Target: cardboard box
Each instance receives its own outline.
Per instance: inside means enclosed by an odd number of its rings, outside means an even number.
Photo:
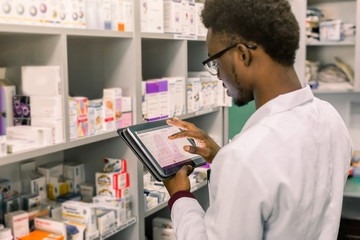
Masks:
[[[44,175],[46,179],[46,183],[48,184],[50,180],[50,177],[58,177],[62,175],[63,175],[63,163],[61,162],[49,162],[51,163],[44,164],[40,166],[37,167],[37,171]]]
[[[146,102],[147,108],[146,106],[147,117],[147,121],[152,121],[160,119],[160,102],[159,85],[158,81],[156,79],[154,80],[150,80],[146,81]]]
[[[64,120],[62,119],[42,118],[34,117],[31,120],[31,125],[34,126],[43,127],[47,127],[52,129],[52,140],[53,144],[56,144],[64,142],[65,137],[64,136]]]
[[[129,186],[129,174],[125,172],[126,173],[122,173],[118,172],[120,173],[96,173],[96,188],[99,193],[99,189],[106,188],[114,189],[119,190],[125,188]]]
[[[164,32],[164,11],[163,0],[141,0],[140,4],[141,10],[140,8],[141,14],[141,32],[162,33]]]
[[[29,217],[27,212],[20,210],[18,211],[17,211],[5,214],[5,225],[7,228],[11,228],[13,236],[15,240],[20,238],[29,234]]]
[[[167,80],[158,80],[159,86],[159,103],[160,119],[168,118],[169,114],[169,99],[168,88],[168,84]]]
[[[78,134],[77,131],[78,124],[77,123],[77,101],[72,98],[69,98],[69,102],[68,100],[69,106],[69,125],[70,139],[72,140],[77,139]]]
[[[182,7],[182,0],[164,0],[164,32],[167,33],[176,34],[180,34],[182,33],[181,24],[181,17]]]
[[[127,113],[122,113],[121,122],[121,127],[124,128],[130,126],[134,125],[133,124],[132,117],[132,112],[125,112]]]
[[[105,118],[104,116],[105,126],[105,131],[108,131],[121,128],[121,120],[120,120],[122,112],[122,89],[120,88],[109,88],[103,90],[104,110]]]
[[[88,99],[85,97],[75,97],[73,98],[76,102],[77,122],[77,134],[78,138],[86,136],[88,136]]]
[[[31,116],[34,117],[43,118],[62,119],[63,117],[62,97],[60,96],[31,96],[30,98],[30,102]]]
[[[94,185],[89,183],[84,183],[80,185],[80,193],[84,202],[92,202],[92,199],[94,195]]]
[[[48,232],[41,231],[35,230],[28,235],[20,238],[20,240],[66,240],[63,235],[56,234]]]
[[[73,221],[81,223],[86,224],[86,232],[91,233],[95,232],[97,231],[96,218],[95,209],[93,205],[92,204],[73,201],[67,201],[62,204],[62,216],[64,220],[69,221]]]
[[[83,163],[79,163],[74,162],[70,163],[65,163],[64,166],[64,177],[73,181],[74,192],[76,193],[80,193],[80,185],[84,183],[85,181],[85,166]]]
[[[7,130],[7,139],[10,140],[32,141],[34,142],[34,146],[32,147],[42,147],[50,145],[53,143],[52,136],[52,132],[51,128],[42,127],[26,126],[15,126],[13,127],[8,127]]]
[[[36,217],[34,221],[35,227],[36,230],[40,230],[40,231],[52,233],[62,235],[64,240],[67,240],[67,235],[66,224],[63,220],[46,217]]]
[[[100,133],[103,131],[104,117],[103,99],[98,99],[96,100],[90,100],[88,104],[88,119],[89,135],[92,135]]]
[[[168,77],[170,78],[165,78],[168,82],[168,91],[169,101],[168,99],[169,105],[169,117],[177,116],[185,114],[185,79],[182,77]]]
[[[30,96],[61,96],[63,91],[62,87],[60,67],[58,66],[26,66],[21,68],[22,76],[22,94]]]

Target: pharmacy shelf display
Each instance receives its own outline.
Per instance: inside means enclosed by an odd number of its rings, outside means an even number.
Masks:
[[[34,149],[19,152],[0,157],[0,174],[2,178],[10,179],[14,190],[20,190],[21,184],[19,173],[19,165],[24,162],[35,161],[37,165],[58,161],[67,162],[74,161],[85,163],[86,177],[86,182],[94,183],[96,172],[101,171],[104,157],[122,158],[127,160],[127,169],[130,179],[130,194],[132,198],[132,213],[134,217],[114,231],[105,235],[101,239],[114,237],[124,239],[145,239],[145,218],[150,214],[144,211],[143,189],[143,167],[132,153],[117,135],[115,130],[107,131],[90,136],[72,139],[70,135],[69,112],[69,106],[68,97],[73,96],[82,96],[92,99],[102,98],[104,88],[121,88],[123,95],[132,97],[132,120],[133,124],[143,123],[142,114],[142,95],[141,88],[143,80],[167,77],[181,77],[187,80],[189,72],[204,72],[201,62],[207,57],[207,50],[204,35],[196,37],[190,37],[161,33],[142,33],[140,29],[140,1],[133,1],[134,7],[133,21],[134,31],[126,32],[92,29],[68,28],[46,26],[24,25],[8,23],[0,23],[0,67],[7,67],[6,77],[15,84],[17,93],[22,96],[21,67],[26,66],[60,66],[61,96],[62,126],[64,134],[64,141],[56,144]],[[186,110],[179,118],[192,122],[218,139],[218,144],[223,145],[227,140],[227,109],[221,106],[213,106],[198,111],[190,112]],[[157,210],[152,210],[151,215],[156,215]]]

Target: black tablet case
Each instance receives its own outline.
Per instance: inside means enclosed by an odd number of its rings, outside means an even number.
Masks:
[[[153,177],[158,181],[162,181],[166,179],[167,179],[160,175],[153,165],[151,165],[147,159],[148,159],[141,149],[139,148],[137,144],[130,135],[127,130],[128,129],[120,129],[119,128],[118,133],[123,139],[136,156],[143,164],[148,170]],[[171,177],[170,175],[169,178]]]

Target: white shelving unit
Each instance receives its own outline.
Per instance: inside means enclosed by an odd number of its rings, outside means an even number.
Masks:
[[[65,139],[64,143],[0,157],[0,177],[12,180],[12,189],[20,190],[19,164],[28,161],[36,161],[37,165],[52,161],[76,161],[85,163],[87,182],[95,182],[95,173],[102,170],[104,157],[122,158],[127,160],[130,179],[130,191],[132,198],[133,217],[125,225],[105,237],[111,239],[145,239],[145,219],[150,215],[144,211],[143,194],[143,166],[118,136],[116,131],[106,132],[93,136],[86,137],[71,141],[69,135],[68,112],[68,96],[84,96],[90,99],[102,98],[102,88],[117,87],[122,87],[124,96],[133,96],[133,120],[134,124],[142,123],[141,114],[141,81],[151,78],[172,77],[179,76],[187,78],[188,71],[204,71],[201,63],[207,56],[205,37],[187,40],[180,39],[168,34],[146,34],[140,32],[140,1],[134,1],[134,32],[117,32],[96,30],[63,28],[23,25],[0,24],[0,66],[7,68],[7,78],[16,84],[17,94],[21,94],[21,66],[49,66],[56,65],[61,67],[63,94],[63,104]],[[223,143],[227,141],[227,109],[220,107],[215,107],[204,111],[186,114],[178,117],[192,122],[209,133],[220,137]],[[157,215],[157,211],[153,209],[151,216]]]

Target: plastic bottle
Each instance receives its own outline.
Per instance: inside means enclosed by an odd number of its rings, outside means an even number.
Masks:
[[[11,82],[5,78],[6,70],[6,68],[0,68],[0,135],[6,135],[6,127],[9,126],[13,126],[13,116],[12,99],[15,94],[15,85]]]
[[[12,234],[11,229],[7,228],[2,228],[4,229],[0,229],[0,239],[3,240],[14,240]]]

